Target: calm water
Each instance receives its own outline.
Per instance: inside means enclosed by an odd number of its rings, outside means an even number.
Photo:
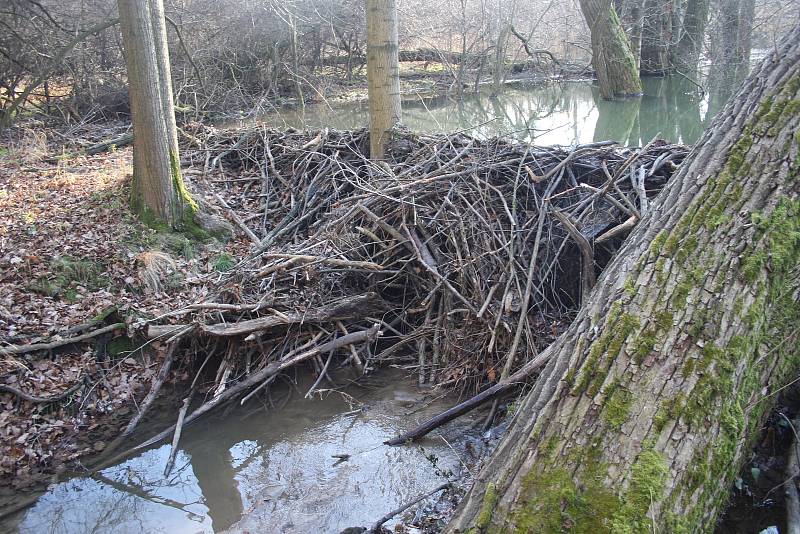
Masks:
[[[617,101],[603,101],[590,82],[565,82],[533,87],[510,87],[498,97],[470,94],[461,99],[445,96],[404,100],[402,121],[412,130],[419,132],[447,132],[467,130],[480,137],[502,135],[542,145],[558,144],[565,145],[612,139],[626,145],[643,145],[658,136],[669,141],[693,144],[701,135],[710,116],[708,101],[702,98],[694,85],[681,77],[645,78],[645,93],[644,97]],[[261,116],[260,121],[276,127],[314,128],[327,127],[342,129],[358,128],[368,124],[366,102],[331,107],[321,104],[310,105],[304,110],[287,110]]]
[[[302,398],[311,383],[298,385],[291,400],[280,410],[257,409],[260,403],[254,401],[224,417],[208,418],[185,430],[172,474],[165,479],[162,473],[169,454],[169,445],[154,448],[119,465],[106,469],[96,478],[78,478],[53,486],[33,507],[0,526],[0,532],[42,533],[140,533],[263,532],[337,532],[349,526],[368,526],[388,512],[443,483],[447,472],[460,472],[462,459],[469,459],[470,451],[480,450],[484,443],[463,431],[470,418],[444,430],[448,443],[435,433],[417,445],[390,449],[381,442],[450,407],[455,399],[430,399],[398,371],[386,370],[366,379],[364,386],[351,386],[345,391],[363,403],[363,411],[357,412],[339,393],[309,401]],[[273,392],[275,402],[280,405],[289,388],[284,385]],[[350,460],[337,464],[334,454],[351,454]]]

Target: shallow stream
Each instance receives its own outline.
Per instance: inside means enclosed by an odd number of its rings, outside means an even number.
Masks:
[[[311,383],[279,384],[271,395],[276,408],[253,401],[225,416],[218,414],[185,429],[175,467],[167,479],[162,473],[171,448],[166,443],[89,478],[76,478],[53,486],[33,506],[0,527],[0,532],[43,533],[140,533],[261,532],[336,533],[350,526],[368,526],[386,513],[439,486],[474,462],[487,443],[467,427],[474,419],[462,419],[415,445],[391,448],[381,442],[452,405],[456,400],[418,389],[414,381],[399,370],[386,369],[342,390],[345,394],[329,392],[311,399],[303,398]],[[340,463],[333,455],[351,455]],[[291,390],[291,399],[280,409]]]

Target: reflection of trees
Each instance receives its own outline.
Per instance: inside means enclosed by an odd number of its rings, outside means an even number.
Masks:
[[[215,533],[224,530],[240,519],[243,512],[243,503],[236,479],[236,473],[229,447],[220,447],[219,441],[213,441],[195,442],[188,439],[184,446],[185,451],[191,458],[191,465],[204,499]],[[230,442],[231,446],[236,442],[226,436],[223,442]]]
[[[598,117],[594,133],[594,141],[614,140],[624,145],[637,144],[638,138],[632,139],[632,134],[636,120],[640,112],[640,105],[642,98],[630,98],[618,100],[605,100],[600,97],[599,91],[593,90],[593,96],[598,112]]]
[[[470,94],[457,98],[446,95],[417,98],[403,102],[403,121],[411,130],[419,132],[448,132],[466,130],[479,137],[505,136],[529,142],[546,132],[555,131],[555,136],[548,136],[549,142],[567,144],[581,141],[614,139],[621,143],[634,146],[649,142],[656,135],[674,142],[694,143],[702,133],[704,126],[701,120],[700,99],[695,85],[681,76],[645,79],[645,96],[641,99],[630,99],[618,101],[603,101],[598,98],[596,89],[585,83],[552,83],[541,86],[509,88],[495,97],[479,94]],[[265,118],[267,123],[277,126],[351,128],[363,127],[367,122],[367,109],[360,104],[347,104],[331,108],[326,106],[307,107],[303,112],[289,110]],[[714,105],[721,99],[712,93],[707,118],[719,108]],[[596,123],[592,125],[594,109],[598,115]]]
[[[138,531],[143,532],[165,532],[165,529],[156,527],[148,520],[148,511],[143,502],[131,493],[111,490],[97,483],[87,486],[83,481],[77,480],[63,485],[38,503],[33,511],[38,513],[28,513],[20,526],[20,532],[40,534],[44,533],[81,532],[89,533],[100,532]],[[81,491],[76,490],[75,484],[80,485]]]
[[[595,93],[595,102],[598,112],[598,120],[595,128],[594,141],[612,139],[629,146],[640,146],[649,142],[656,137],[671,141],[691,144],[697,141],[704,130],[704,124],[701,117],[701,99],[696,90],[696,86],[689,81],[679,76],[644,79],[645,95],[640,99],[630,99],[618,101],[604,101]]]

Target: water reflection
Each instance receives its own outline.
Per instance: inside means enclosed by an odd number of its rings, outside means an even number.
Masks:
[[[162,474],[170,449],[164,445],[106,470],[92,479],[74,479],[53,487],[33,507],[8,523],[0,524],[0,531],[31,533],[187,533],[231,531],[268,532],[336,532],[348,526],[365,525],[416,496],[440,485],[445,471],[461,469],[459,455],[439,438],[430,438],[418,447],[389,448],[382,445],[383,440],[450,405],[451,400],[439,399],[410,417],[402,403],[410,399],[423,400],[411,382],[394,371],[372,380],[368,390],[352,387],[349,392],[365,400],[366,413],[352,412],[350,405],[337,395],[315,401],[303,400],[300,393],[280,411],[253,410],[254,405],[203,421],[186,430],[173,472],[166,480]],[[447,437],[456,448],[464,442],[451,427]],[[349,460],[336,466],[332,454],[352,454]],[[275,396],[279,397],[289,392],[289,386]],[[303,394],[310,384],[298,386]],[[429,456],[437,458],[435,467]]]
[[[644,79],[645,95],[640,99],[605,101],[600,99],[596,87],[586,82],[552,83],[535,87],[511,87],[498,96],[467,94],[462,99],[446,96],[406,100],[403,104],[403,123],[416,132],[449,132],[468,129],[479,137],[502,135],[542,145],[583,143],[611,139],[627,145],[642,145],[657,136],[672,142],[694,143],[702,133],[710,116],[707,112],[708,104],[691,81],[679,76]],[[346,129],[364,127],[367,123],[367,108],[363,103],[330,107],[321,105],[307,107],[303,111],[287,110],[263,116],[260,120],[274,127],[318,128],[323,127]]]

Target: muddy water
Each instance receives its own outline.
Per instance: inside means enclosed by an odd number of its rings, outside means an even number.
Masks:
[[[367,526],[388,512],[460,474],[486,444],[467,428],[471,420],[461,420],[417,445],[397,448],[383,447],[382,442],[425,418],[451,406],[455,399],[438,398],[429,391],[420,390],[398,370],[382,370],[359,385],[344,388],[345,395],[329,392],[323,399],[303,400],[309,384],[277,386],[272,395],[274,410],[264,401],[252,402],[226,415],[211,417],[185,430],[175,467],[168,479],[161,475],[170,450],[166,444],[107,469],[94,479],[78,478],[54,486],[32,507],[1,527],[0,532],[47,533],[111,532],[115,533],[280,532],[338,532],[350,526]],[[349,460],[338,463],[334,455],[350,454]],[[278,409],[291,390],[293,395],[282,409]]]
[[[596,87],[588,82],[569,82],[532,86],[511,86],[494,98],[486,93],[465,95],[461,98],[442,96],[431,98],[407,96],[403,102],[402,122],[414,132],[447,132],[466,130],[477,137],[506,136],[540,145],[584,143],[612,139],[629,146],[641,146],[657,136],[672,142],[691,144],[697,140],[722,102],[716,99],[709,100],[698,93],[697,87],[683,77],[644,78],[644,97],[615,101],[605,101],[600,98]],[[307,106],[304,110],[290,109],[263,115],[259,120],[273,127],[318,128],[325,127],[348,129],[366,126],[368,122],[367,103],[334,104],[316,104]]]

